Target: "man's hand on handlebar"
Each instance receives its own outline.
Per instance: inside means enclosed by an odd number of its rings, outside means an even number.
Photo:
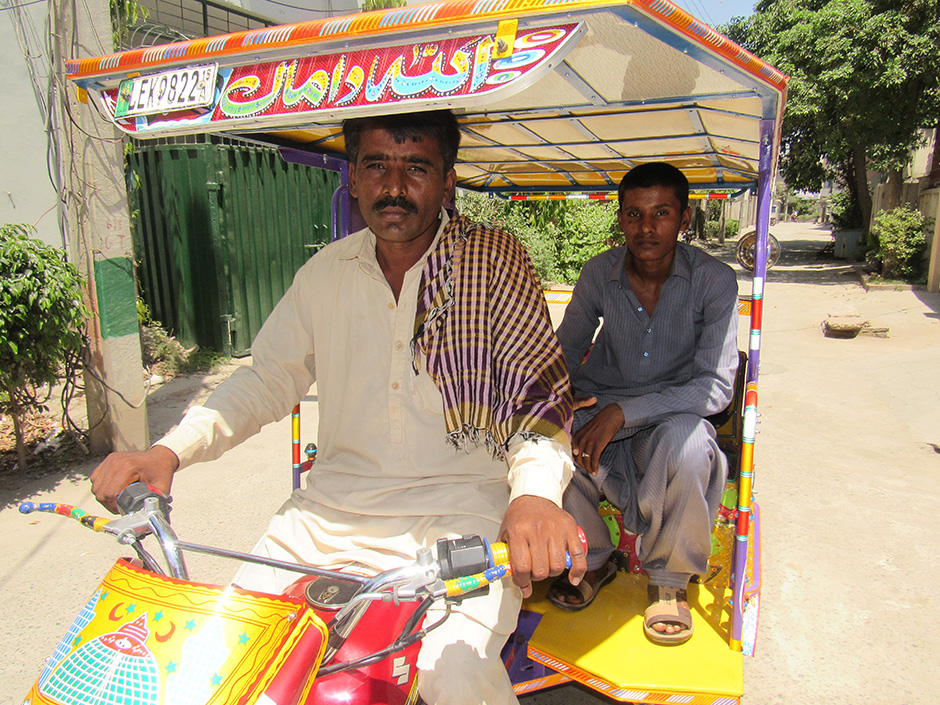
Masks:
[[[118,452],[110,454],[94,471],[91,476],[93,494],[100,503],[113,513],[117,513],[117,496],[131,483],[138,481],[152,485],[169,496],[174,473],[179,465],[179,459],[171,450],[163,446],[157,445],[144,452]]]
[[[586,558],[584,548],[579,537],[577,524],[569,514],[547,499],[530,495],[523,495],[512,501],[504,516],[499,536],[500,540],[508,542],[514,583],[520,588],[525,598],[532,594],[532,582],[558,575],[565,570],[566,552],[571,556],[569,579],[576,586],[586,571]]]

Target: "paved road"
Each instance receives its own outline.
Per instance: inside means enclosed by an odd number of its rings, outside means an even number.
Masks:
[[[940,579],[936,555],[940,546],[940,373],[940,296],[908,291],[864,291],[845,263],[816,257],[830,238],[826,230],[786,223],[773,228],[784,247],[781,261],[770,273],[766,292],[760,396],[763,423],[756,450],[756,489],[762,509],[764,570],[758,654],[745,663],[745,705],[774,705],[778,703],[929,704],[940,702],[940,684],[934,676],[940,652],[940,611],[932,594]],[[0,703],[19,704],[46,657],[115,558],[126,553],[106,539],[58,517],[22,517],[14,507],[22,499],[63,501],[93,508],[86,485],[91,463],[58,475],[0,487],[0,645]],[[175,484],[174,524],[182,536],[246,550],[289,490],[289,425],[282,421],[221,460],[181,472]],[[176,381],[151,394],[150,413],[155,436],[175,424],[188,404],[202,397],[217,379]],[[887,338],[828,339],[819,327],[825,316],[854,313],[890,328]],[[572,685],[526,698],[528,705],[598,703],[603,699]],[[232,568],[217,559],[194,557],[190,562],[193,573],[208,581],[226,581]],[[305,439],[315,427],[316,405],[314,393],[304,404]],[[746,275],[740,273],[743,290],[749,289]]]

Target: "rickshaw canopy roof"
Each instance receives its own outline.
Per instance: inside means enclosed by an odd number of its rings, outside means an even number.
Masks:
[[[463,135],[457,170],[459,187],[486,192],[602,192],[614,190],[623,174],[638,163],[663,160],[680,167],[695,188],[738,190],[758,182],[761,135],[779,135],[787,77],[665,0],[453,0],[198,39],[68,62],[69,78],[95,94],[96,105],[123,130],[142,139],[208,132],[247,135],[326,154],[343,154],[341,122],[346,117],[447,108],[457,114]],[[187,92],[180,109],[167,109],[173,98]]]

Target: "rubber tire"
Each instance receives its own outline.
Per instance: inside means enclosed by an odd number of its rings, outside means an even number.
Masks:
[[[754,254],[756,242],[756,233],[751,232],[739,239],[737,246],[735,256],[740,266],[747,271],[753,271],[754,265]],[[766,267],[768,270],[776,264],[780,256],[780,245],[778,240],[770,233],[769,238],[770,250]]]

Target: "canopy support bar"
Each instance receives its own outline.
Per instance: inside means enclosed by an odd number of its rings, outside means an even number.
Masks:
[[[760,124],[760,152],[757,201],[757,234],[752,291],[751,319],[746,380],[744,422],[738,494],[738,509],[733,558],[733,599],[730,647],[741,651],[745,603],[746,570],[751,513],[754,467],[754,446],[757,423],[757,398],[761,340],[762,304],[769,244],[769,231],[775,126],[773,120],[763,119]],[[754,559],[755,573],[758,569],[759,558],[755,553]],[[754,575],[755,582],[759,583],[759,575]]]

